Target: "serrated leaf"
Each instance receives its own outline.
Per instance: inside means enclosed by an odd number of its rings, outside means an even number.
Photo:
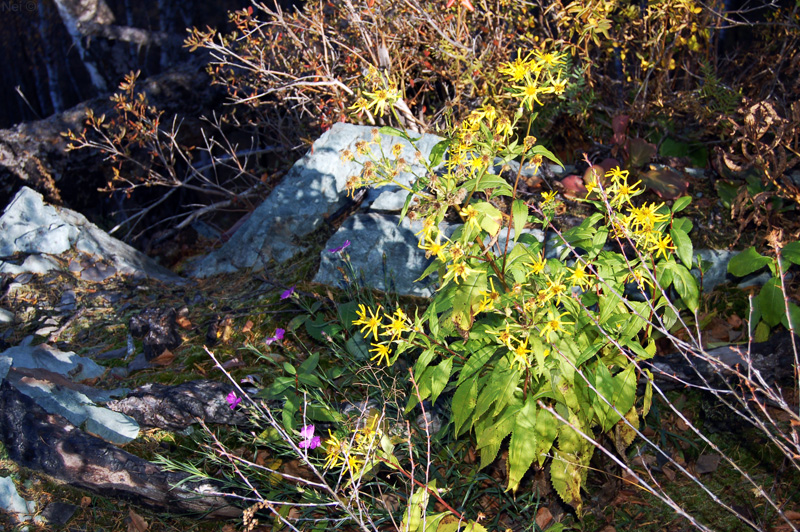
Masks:
[[[552,413],[544,409],[539,409],[536,418],[535,434],[536,446],[536,456],[539,466],[543,466],[549,452],[558,434],[558,421]]]
[[[497,351],[496,346],[494,345],[486,345],[473,352],[462,369],[457,382],[459,385],[466,379],[471,377],[481,370]]]
[[[580,495],[581,479],[580,466],[576,455],[557,450],[551,464],[551,480],[554,488],[563,501],[573,507],[579,512],[581,511],[582,503]]]
[[[781,250],[781,254],[782,258],[791,262],[791,263],[800,265],[800,242],[792,242],[785,245]]]
[[[514,241],[516,242],[523,231],[525,224],[526,226],[528,215],[528,208],[524,201],[517,199],[512,202],[512,215],[514,227]]]
[[[675,245],[677,255],[680,259],[687,267],[691,268],[693,259],[693,245],[687,233],[680,229],[673,227],[670,231],[670,235]]]
[[[727,271],[732,274],[738,277],[743,277],[760,269],[769,264],[773,260],[756,252],[755,247],[750,247],[735,256],[729,261]]]
[[[455,434],[457,438],[460,435],[463,429],[470,426],[465,424],[470,417],[475,408],[477,402],[478,384],[478,376],[475,375],[458,386],[452,400],[452,408]]]
[[[509,455],[507,463],[508,481],[507,490],[516,491],[523,477],[530,467],[537,455],[536,428],[537,407],[534,401],[529,398],[525,405],[517,415],[509,446]]]
[[[639,417],[635,407],[632,407],[626,414],[624,417],[630,424],[630,426],[620,419],[615,428],[614,440],[616,449],[621,456],[625,456],[625,452],[626,450],[636,437],[636,428],[638,431],[639,425]]]

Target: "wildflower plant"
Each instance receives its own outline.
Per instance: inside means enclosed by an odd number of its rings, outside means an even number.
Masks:
[[[561,163],[531,135],[514,135],[517,124],[534,119],[537,108],[562,90],[559,53],[519,54],[500,69],[509,87],[505,97],[516,99],[519,110],[511,117],[488,103],[478,108],[429,154],[426,173],[412,183],[403,213],[420,222],[419,245],[433,261],[421,278],[437,273],[440,286],[425,313],[412,318],[399,309],[389,312],[361,307],[355,324],[371,338],[376,363],[391,364],[402,354],[413,361],[412,374],[420,393],[410,395],[407,411],[426,398],[434,403],[445,390],[452,391],[452,428],[454,435],[474,434],[483,468],[492,462],[509,435],[508,489],[516,491],[530,467],[543,467],[550,456],[551,481],[561,497],[580,511],[582,489],[594,447],[583,435],[608,434],[622,453],[638,432],[640,417],[648,413],[652,392],[649,379],[643,397],[636,398],[637,382],[646,371],[637,365],[655,354],[655,338],[667,334],[683,313],[697,311],[699,294],[692,268],[691,222],[676,215],[690,203],[685,197],[671,205],[633,202],[643,191],[638,182],[630,183],[628,172],[615,168],[591,188],[583,201],[597,210],[578,226],[560,233],[553,223],[557,204],[556,193],[544,192],[540,202],[518,198],[519,173],[511,184],[493,171],[495,159],[538,167],[546,160]],[[370,151],[361,152],[362,176],[350,182],[351,189],[365,185],[380,186],[388,181],[372,176],[389,174],[396,163]],[[532,226],[557,233],[561,243],[556,256],[528,231]],[[449,235],[440,228],[446,216],[456,214],[464,223]],[[384,127],[381,132],[412,140],[407,133]]]

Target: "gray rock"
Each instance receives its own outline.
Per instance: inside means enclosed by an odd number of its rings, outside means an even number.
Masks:
[[[86,407],[89,414],[84,426],[85,431],[111,443],[118,444],[124,444],[136,439],[139,433],[139,425],[134,419],[124,414],[113,411],[107,408],[90,405]]]
[[[0,508],[12,515],[18,522],[22,522],[29,521],[36,510],[35,502],[25,501],[19,494],[11,477],[0,477]]]
[[[734,251],[720,250],[699,249],[695,251],[695,257],[699,256],[704,260],[712,263],[703,276],[703,292],[707,293],[712,291],[715,287],[728,281],[737,279],[733,276],[728,277],[727,266],[732,257],[739,253]],[[700,277],[700,271],[696,268],[691,271],[698,280]]]
[[[313,281],[336,286],[343,283],[342,275],[337,269],[341,264],[340,253],[331,253],[327,250],[341,246],[345,240],[350,240],[351,244],[345,251],[356,269],[356,273],[362,273],[367,286],[386,291],[392,291],[404,295],[431,296],[435,290],[434,282],[429,277],[419,282],[415,282],[432,261],[425,258],[425,252],[417,247],[418,237],[414,234],[421,230],[422,226],[420,222],[411,223],[405,218],[401,223],[398,216],[370,213],[354,215],[347,219],[340,229],[330,238],[321,254],[321,266]]]
[[[2,381],[6,376],[12,364],[12,359],[10,356],[0,355],[0,381]]]
[[[203,277],[250,268],[262,269],[264,260],[286,261],[302,250],[295,241],[317,229],[325,219],[347,203],[346,186],[348,178],[360,173],[360,165],[355,162],[344,162],[341,158],[342,151],[348,149],[355,153],[355,143],[360,140],[371,141],[373,128],[337,123],[317,140],[305,157],[298,161],[265,201],[251,214],[249,218],[222,247],[187,268],[193,276]],[[399,143],[405,145],[401,156],[411,164],[415,163],[414,151],[408,143],[399,138],[382,135],[381,141],[384,153],[388,153],[392,145]],[[441,139],[426,134],[418,144],[423,157],[428,157],[431,148]],[[405,172],[398,177],[407,182],[412,178]],[[415,164],[419,173],[421,166]]]
[[[157,279],[165,282],[180,283],[185,281],[134,248],[108,235],[77,212],[45,204],[42,195],[24,186],[10,202],[0,220],[0,257],[9,257],[17,253],[29,255],[20,267],[6,261],[0,261],[0,269],[25,271],[40,273],[60,267],[56,262],[43,254],[58,255],[72,249],[86,254],[104,257],[119,272],[139,278],[145,277]]]
[[[0,323],[13,323],[15,318],[14,313],[6,309],[0,308]]]
[[[12,366],[18,368],[42,368],[67,377],[73,380],[78,381],[100,377],[106,370],[91,359],[77,355],[73,352],[64,352],[46,344],[36,346],[22,345],[9,348],[0,354],[12,358]]]
[[[61,502],[54,502],[47,505],[42,511],[41,515],[47,522],[49,524],[57,526],[63,526],[70,520],[78,508],[78,506],[72,504]]]

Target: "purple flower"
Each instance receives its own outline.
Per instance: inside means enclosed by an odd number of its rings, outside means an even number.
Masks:
[[[315,429],[314,425],[307,425],[300,431],[300,435],[303,440],[299,444],[300,449],[314,449],[320,446],[320,436],[314,436]]]
[[[268,345],[272,344],[274,342],[278,341],[282,341],[284,338],[285,330],[282,328],[277,328],[273,337],[265,339],[265,343]]]
[[[296,285],[294,285],[280,294],[280,300],[284,300],[289,298],[294,294]]]
[[[229,404],[232,410],[240,403],[242,399],[236,396],[236,392],[232,391],[226,396],[226,400]]]
[[[345,240],[345,242],[340,246],[333,248],[327,250],[331,253],[337,253],[343,250],[349,246],[350,246],[351,242],[349,240]]]

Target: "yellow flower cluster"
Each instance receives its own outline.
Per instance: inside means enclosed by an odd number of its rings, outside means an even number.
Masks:
[[[549,52],[536,51],[528,54],[523,58],[521,50],[518,50],[516,60],[504,63],[498,71],[507,76],[512,83],[517,83],[511,86],[516,92],[517,96],[522,98],[520,105],[533,110],[534,103],[544,105],[540,99],[540,95],[552,94],[559,95],[563,94],[567,87],[567,80],[563,78],[564,54],[556,54]]]
[[[372,347],[369,351],[376,354],[370,358],[378,363],[384,363],[388,366],[392,365],[391,354],[391,344],[401,340],[403,334],[413,329],[413,323],[401,308],[397,308],[393,314],[383,313],[380,304],[375,311],[366,308],[364,304],[359,304],[359,308],[356,312],[358,319],[353,321],[353,325],[361,326],[360,330],[367,338],[372,337],[375,341],[371,343]]]
[[[329,435],[325,443],[326,460],[324,465],[325,469],[344,468],[353,477],[357,476],[375,449],[381,435],[381,431],[377,426],[378,418],[371,418],[365,427],[358,430],[348,439],[340,439],[329,430]]]
[[[388,110],[392,110],[395,103],[401,99],[401,93],[397,86],[396,80],[381,73],[371,66],[366,78],[367,85],[372,89],[369,91],[362,91],[361,94],[354,104],[349,109],[359,114],[366,113],[373,111],[379,116],[383,116]]]

